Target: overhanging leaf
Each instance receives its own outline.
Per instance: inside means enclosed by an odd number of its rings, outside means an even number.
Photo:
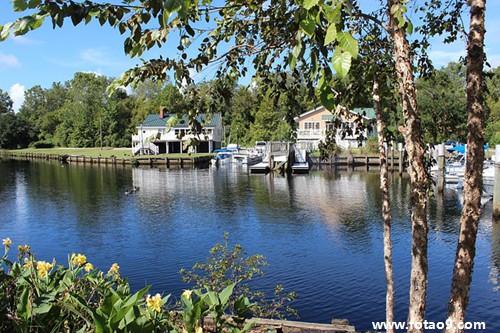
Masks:
[[[334,92],[330,87],[326,87],[320,91],[320,100],[323,106],[324,106],[329,110],[334,110],[335,108],[335,96]]]
[[[314,20],[309,18],[305,18],[299,24],[301,29],[311,38],[315,31],[316,24]]]
[[[346,77],[347,73],[348,73],[351,66],[352,56],[349,52],[342,52],[337,49],[332,59],[332,62],[333,68],[340,77],[342,78]]]
[[[341,32],[337,34],[337,39],[339,42],[340,47],[345,51],[351,54],[349,56],[356,59],[359,51],[359,47],[358,43],[349,32]]]
[[[333,23],[328,27],[326,34],[324,44],[327,45],[331,43],[337,39],[337,32],[336,25],[337,24]]]
[[[304,8],[308,10],[312,8],[314,6],[318,4],[319,0],[304,0],[303,5]]]
[[[13,7],[14,11],[19,12],[26,10],[28,8],[28,4],[26,0],[13,0]]]
[[[1,30],[0,35],[0,41],[2,41],[8,38],[9,34],[10,34],[10,30],[13,25],[13,24],[11,21],[9,24],[8,22],[5,26],[1,27],[0,25]]]

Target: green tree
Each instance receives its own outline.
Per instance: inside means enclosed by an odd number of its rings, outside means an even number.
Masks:
[[[118,90],[108,99],[101,109],[102,113],[98,120],[99,132],[102,132],[102,142],[104,146],[115,147],[123,147],[130,146],[131,142],[131,135],[135,132],[135,128],[131,129],[130,125],[132,121],[132,109],[134,105],[134,100],[128,96],[125,90]]]
[[[5,114],[11,112],[13,112],[13,102],[8,93],[7,92],[3,92],[0,88],[0,115]]]
[[[101,130],[102,130],[101,124],[105,110],[106,88],[109,83],[108,78],[91,73],[76,73],[70,84],[70,88],[68,93],[68,97],[60,115],[62,120],[56,131],[57,135],[57,143],[63,146],[84,147],[92,147],[99,146]]]
[[[37,85],[29,89],[25,93],[25,99],[20,109],[19,114],[28,121],[29,121],[32,127],[33,134],[34,139],[43,140],[50,142],[52,142],[52,138],[59,121],[57,116],[60,110],[67,100],[68,86],[60,83],[53,83],[50,89],[44,89]]]
[[[485,135],[485,139],[491,146],[495,145],[500,144],[500,67],[495,68],[487,73],[486,82],[486,92],[485,101],[486,111],[490,114],[486,122]]]
[[[422,124],[425,141],[433,144],[437,144],[450,139],[465,141],[467,132],[466,128],[467,114],[467,108],[465,86],[465,68],[458,63],[450,63],[445,67],[435,72],[431,77],[418,79],[417,82],[418,93],[417,98],[422,117]]]
[[[0,114],[0,148],[5,149],[10,149],[23,148],[27,147],[30,142],[30,127],[28,122],[24,118],[20,117],[12,112],[9,112],[4,114]]]
[[[255,120],[254,115],[255,111],[256,97],[250,88],[241,86],[237,87],[232,100],[231,111],[231,120],[228,127],[226,125],[226,130],[239,140],[240,145],[244,145],[249,146],[253,145],[253,141],[252,132],[248,129],[250,129]]]

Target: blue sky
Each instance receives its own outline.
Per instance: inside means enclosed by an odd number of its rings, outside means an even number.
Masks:
[[[53,82],[64,82],[71,79],[76,72],[93,72],[105,75],[109,77],[116,77],[129,68],[141,62],[138,58],[132,59],[125,55],[123,51],[124,36],[120,35],[118,31],[107,26],[104,28],[95,22],[75,27],[67,20],[62,29],[53,29],[49,19],[42,27],[23,36],[10,38],[0,44],[0,89],[8,92],[15,103],[15,109],[19,108],[23,101],[24,91],[38,84],[45,88],[50,87]],[[494,67],[500,66],[500,1],[494,0],[487,3],[487,18],[486,50],[489,63]],[[433,40],[430,57],[438,68],[452,61],[456,61],[465,54],[465,42],[458,42],[452,45],[445,45],[438,40]],[[14,20],[21,14],[13,12],[10,1],[6,0],[0,0],[0,25]],[[172,43],[160,50],[154,49],[141,57],[147,59],[161,54],[165,57],[174,56],[176,51],[176,44]]]

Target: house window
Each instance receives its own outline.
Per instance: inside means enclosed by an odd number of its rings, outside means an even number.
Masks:
[[[313,129],[319,130],[320,128],[320,122],[304,122],[304,129],[307,130],[315,130]]]

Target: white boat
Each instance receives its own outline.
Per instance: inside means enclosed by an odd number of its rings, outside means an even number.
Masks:
[[[215,157],[211,160],[212,165],[220,166],[232,163],[233,157],[233,153],[229,152],[230,151],[222,150],[224,151],[219,151]]]
[[[253,151],[242,151],[237,153],[233,153],[233,162],[245,165],[253,165],[258,163],[262,161],[262,155],[257,153]]]

